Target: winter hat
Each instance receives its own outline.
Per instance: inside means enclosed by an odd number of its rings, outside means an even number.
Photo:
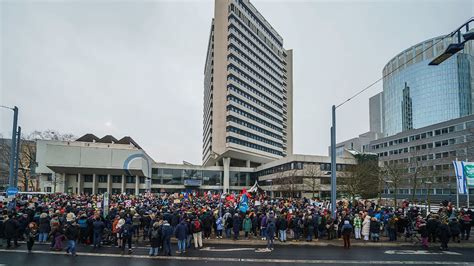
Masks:
[[[75,216],[74,213],[68,213],[66,216],[66,220],[67,222],[71,222],[75,220]]]

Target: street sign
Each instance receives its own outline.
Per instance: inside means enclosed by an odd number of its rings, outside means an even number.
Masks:
[[[17,187],[9,187],[9,189],[8,187],[6,191],[7,195],[8,196],[13,196],[17,194],[19,192]]]

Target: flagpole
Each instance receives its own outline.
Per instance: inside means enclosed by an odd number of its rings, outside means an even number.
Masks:
[[[459,179],[457,175],[456,178],[456,184],[457,182],[456,191],[456,204],[458,211],[459,209]],[[458,159],[456,156],[456,164],[458,163]]]
[[[470,205],[470,198],[469,193],[470,195],[469,188],[467,182],[467,178],[464,179],[466,189],[467,201],[467,209],[469,209]],[[468,161],[466,157],[466,162]]]

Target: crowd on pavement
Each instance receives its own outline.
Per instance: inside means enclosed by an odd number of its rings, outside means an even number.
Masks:
[[[251,195],[244,191],[241,195],[232,194],[226,195],[207,193],[199,195],[194,193],[154,194],[147,193],[139,196],[122,194],[111,195],[106,203],[102,195],[79,195],[53,194],[32,196],[28,195],[19,195],[10,203],[0,202],[0,245],[10,248],[17,248],[19,240],[25,241],[28,251],[32,250],[35,242],[48,244],[52,250],[63,251],[71,255],[77,256],[76,245],[86,245],[98,250],[104,245],[117,246],[123,254],[132,253],[135,246],[150,244],[149,256],[163,255],[171,256],[173,251],[171,239],[177,239],[176,254],[183,254],[190,248],[201,249],[206,240],[212,238],[220,239],[225,238],[237,241],[241,239],[253,239],[266,240],[268,252],[274,249],[274,239],[281,242],[292,241],[310,241],[344,239],[344,248],[350,248],[350,240],[379,242],[383,236],[385,241],[396,241],[400,238],[419,242],[424,248],[439,242],[441,250],[447,250],[449,241],[458,242],[469,240],[473,215],[470,209],[463,208],[458,210],[449,202],[443,202],[437,212],[425,213],[405,202],[396,208],[380,206],[373,200],[339,201],[337,205],[336,218],[332,217],[327,201],[293,198],[270,198],[263,194]],[[241,199],[245,194],[248,199],[245,208],[241,208]]]

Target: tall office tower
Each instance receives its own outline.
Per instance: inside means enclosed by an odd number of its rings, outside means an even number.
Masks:
[[[203,154],[203,165],[224,165],[224,188],[228,188],[228,167],[253,167],[292,154],[293,136],[292,128],[293,126],[292,50],[284,50],[282,38],[248,0],[216,0],[214,17],[211,27],[204,75]]]

